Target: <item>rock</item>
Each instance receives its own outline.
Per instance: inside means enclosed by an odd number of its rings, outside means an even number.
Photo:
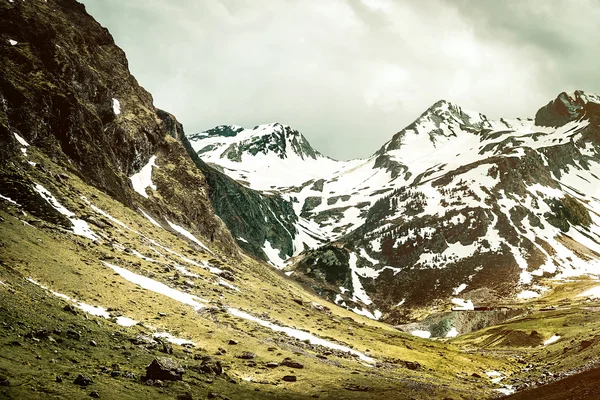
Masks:
[[[97,391],[94,391],[90,392],[89,396],[93,398],[100,398],[100,396],[98,392]]]
[[[64,382],[63,381],[63,379],[61,375],[57,375],[55,378],[55,382],[60,383]]]
[[[81,386],[87,386],[93,383],[93,381],[89,376],[81,374],[79,374],[74,381],[74,384]]]
[[[289,358],[285,358],[280,364],[282,366],[286,366],[292,368],[300,369],[304,368],[304,365],[298,362],[293,361]]]
[[[193,400],[193,397],[191,393],[187,392],[186,393],[180,394],[177,396],[177,400]]]
[[[372,390],[369,386],[350,384],[344,387],[347,390],[351,391],[355,391],[366,392]]]
[[[236,340],[230,339],[228,342],[229,345],[236,345],[239,343]]]
[[[180,366],[178,362],[170,358],[164,357],[158,357],[153,360],[151,364],[146,367],[146,375],[145,379],[150,380],[164,380],[173,381],[182,380],[182,376],[186,371]]]
[[[251,352],[243,352],[238,358],[242,359],[249,360],[256,358],[256,354],[255,354]]]
[[[590,346],[594,343],[592,340],[584,340],[580,342],[580,350],[583,350]]]
[[[158,312],[158,315],[161,317],[166,317],[167,315],[167,313],[163,312]]]
[[[217,393],[211,392],[210,391],[207,395],[208,400],[209,399],[212,399],[220,397]]]
[[[287,375],[282,377],[282,380],[286,382],[295,382],[297,381],[297,377],[293,375]]]
[[[4,377],[0,377],[0,386],[4,386],[5,387],[10,386],[10,382],[9,382],[8,378]]]
[[[129,340],[135,345],[150,345],[154,343],[155,341],[152,337],[145,335],[140,334],[133,338]]]
[[[477,373],[473,373],[471,376],[475,378],[482,378],[482,376]]]
[[[78,332],[73,330],[68,330],[66,333],[67,337],[68,337],[75,340],[80,340],[81,338],[81,333]]]
[[[295,298],[291,300],[295,301],[294,302],[302,306],[304,305],[304,304],[303,300]]]
[[[235,281],[235,277],[233,273],[232,272],[227,270],[224,270],[219,274],[222,278],[232,282]]]
[[[70,305],[66,305],[63,309],[66,313],[67,312],[71,313],[75,315],[78,313],[77,309],[73,306],[69,304]]]
[[[98,346],[97,342],[93,340],[92,339],[89,343],[91,346],[96,347]]]
[[[160,340],[159,343],[160,343],[160,347],[159,351],[164,353],[167,354],[173,354],[173,346],[168,341],[164,340]]]
[[[133,372],[129,371],[125,372],[123,376],[128,379],[132,379],[135,380],[136,378],[135,374]]]
[[[275,362],[268,362],[266,365],[267,368],[275,368],[279,366],[279,364]]]
[[[203,357],[201,365],[194,369],[202,373],[209,374],[221,375],[223,372],[223,370],[221,362],[211,357]]]
[[[421,365],[417,362],[405,361],[404,363],[407,369],[408,368],[410,370],[417,370],[421,368]]]

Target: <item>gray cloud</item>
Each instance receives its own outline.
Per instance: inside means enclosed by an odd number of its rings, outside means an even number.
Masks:
[[[88,11],[112,32],[117,44],[126,51],[132,71],[142,85],[154,95],[156,105],[175,114],[189,133],[205,130],[219,124],[236,124],[249,127],[278,120],[299,129],[319,151],[337,158],[367,157],[437,100],[445,99],[492,117],[533,116],[537,109],[561,92],[577,89],[600,92],[595,75],[600,37],[600,5],[598,1],[537,0],[434,0],[420,1],[378,0],[171,0],[84,0]]]

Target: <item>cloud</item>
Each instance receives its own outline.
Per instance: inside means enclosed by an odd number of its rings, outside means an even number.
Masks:
[[[437,100],[446,99],[494,118],[534,115],[537,109],[561,92],[579,88],[590,91],[600,91],[595,76],[599,31],[600,6],[596,0],[583,0],[576,5],[566,0],[545,1],[431,0],[426,1],[368,0],[277,1],[273,0],[181,0],[175,1],[147,0],[84,0],[89,12],[111,31],[117,44],[126,51],[132,71],[142,85],[152,93],[158,106],[174,113],[190,133],[205,130],[219,124],[236,124],[249,127],[275,121],[288,124],[300,130],[319,151],[337,158],[367,157]]]

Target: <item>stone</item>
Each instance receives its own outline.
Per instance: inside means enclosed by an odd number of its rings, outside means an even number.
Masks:
[[[224,279],[233,282],[235,279],[234,274],[230,271],[226,270],[222,270],[219,275]]]
[[[185,372],[178,362],[168,357],[156,357],[146,368],[146,375],[145,379],[150,380],[156,380],[175,381],[182,380],[182,376]]]
[[[244,352],[237,358],[248,360],[254,359],[256,356],[257,355],[251,352]]]
[[[87,386],[93,383],[93,379],[88,376],[83,374],[79,374],[74,381],[74,384],[81,386]]]
[[[297,377],[293,375],[287,375],[282,377],[282,380],[286,382],[295,382],[297,381]]]
[[[351,391],[357,391],[364,392],[372,390],[372,388],[362,385],[350,384],[346,386],[345,385],[345,389]]]
[[[100,396],[98,392],[97,391],[94,391],[90,392],[89,396],[93,398],[100,398]]]
[[[410,370],[417,370],[421,368],[421,365],[417,362],[406,361],[404,362],[407,369],[408,368]]]
[[[282,366],[286,366],[292,368],[300,369],[304,368],[304,365],[298,362],[296,362],[290,359],[291,358],[286,358],[279,364]]]
[[[203,358],[201,364],[195,369],[202,373],[208,374],[221,375],[223,372],[223,370],[221,362],[211,357],[208,356]]]

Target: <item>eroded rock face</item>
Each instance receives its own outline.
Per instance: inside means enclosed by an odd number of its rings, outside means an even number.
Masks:
[[[535,119],[536,125],[543,126],[559,127],[564,125],[567,123],[580,117],[584,107],[589,101],[589,96],[583,92],[578,90],[571,94],[561,93],[553,100],[539,110],[536,114]]]
[[[131,203],[131,195],[126,177],[140,169],[150,157],[164,133],[156,119],[151,95],[138,85],[128,69],[124,52],[116,46],[110,33],[91,18],[81,4],[73,0],[65,0],[47,4],[40,2],[3,2],[0,6],[0,23],[7,35],[19,43],[14,46],[4,46],[0,56],[0,66],[3,72],[0,78],[0,139],[4,155],[8,149],[15,150],[15,146],[9,141],[15,131],[32,145],[43,147],[48,154],[70,164],[92,183],[125,203]],[[71,23],[65,24],[63,19],[68,19]]]
[[[29,212],[38,217],[70,228],[70,222],[47,206],[47,202],[30,189],[32,184],[9,159],[19,160],[22,146],[16,135],[60,165],[130,207],[136,208],[140,205],[158,219],[165,218],[197,234],[207,242],[218,242],[219,246],[232,255],[238,255],[239,249],[223,222],[215,214],[209,198],[208,181],[190,158],[182,144],[168,133],[181,126],[172,115],[169,120],[154,107],[152,96],[140,86],[130,73],[124,52],[116,46],[111,35],[87,13],[84,6],[74,0],[60,0],[52,2],[1,2],[0,7],[0,23],[3,33],[0,49],[0,159],[3,165],[0,169],[0,184]],[[150,193],[150,201],[133,192],[130,177],[141,170],[154,155],[160,168],[153,169],[152,178],[159,196]],[[9,38],[17,42],[15,46],[7,44]],[[65,181],[59,176],[55,182],[61,185]]]

